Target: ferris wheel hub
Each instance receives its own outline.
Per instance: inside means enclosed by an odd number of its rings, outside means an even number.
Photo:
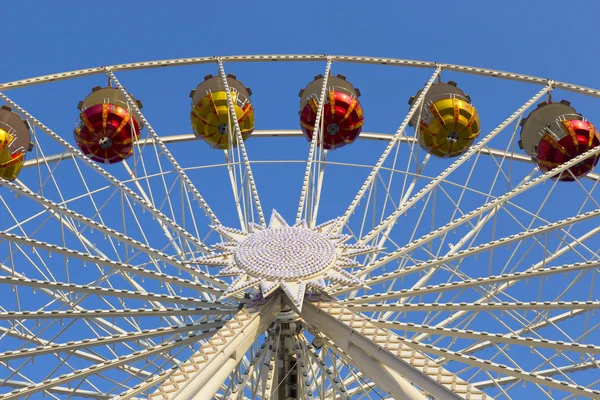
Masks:
[[[270,228],[252,233],[235,249],[234,258],[237,266],[252,276],[279,281],[288,281],[295,282],[317,276],[332,266],[336,260],[335,247],[326,236],[302,226],[286,227]]]
[[[215,246],[221,252],[195,260],[200,264],[224,266],[219,275],[236,277],[224,293],[224,297],[258,289],[263,297],[269,296],[277,291],[281,291],[288,297],[296,311],[300,311],[307,292],[326,292],[328,288],[326,281],[337,283],[350,287],[363,286],[365,282],[344,269],[361,267],[354,257],[377,251],[375,247],[356,244],[344,244],[350,237],[333,233],[337,220],[332,220],[315,227],[309,227],[305,220],[291,226],[274,210],[268,227],[251,225],[249,232],[215,225],[215,230],[228,240]]]

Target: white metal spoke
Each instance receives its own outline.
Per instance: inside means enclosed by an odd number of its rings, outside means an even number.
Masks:
[[[327,379],[331,382],[334,389],[341,399],[344,400],[350,398],[347,390],[344,383],[338,379],[337,379],[332,370],[326,367],[326,362],[320,357],[318,353],[313,350],[309,348],[309,345],[304,338],[300,343],[304,351],[319,369],[322,375],[327,377]]]
[[[373,320],[370,322],[376,326],[394,330],[406,331],[453,337],[460,338],[489,341],[493,343],[502,343],[518,345],[539,348],[549,348],[558,351],[567,351],[580,352],[590,354],[598,354],[600,351],[600,347],[592,344],[572,343],[559,342],[545,339],[540,339],[529,337],[523,337],[516,335],[481,332],[451,328],[434,327],[410,323],[404,323],[396,321],[390,322],[383,320]]]
[[[0,239],[31,246],[36,248],[63,255],[70,258],[82,260],[84,262],[88,262],[120,271],[159,280],[163,282],[169,283],[193,289],[199,292],[203,292],[220,295],[225,291],[218,289],[189,280],[149,270],[129,264],[114,261],[101,257],[87,254],[59,246],[4,232],[0,232]]]
[[[162,153],[166,156],[173,167],[176,171],[180,178],[185,184],[189,191],[191,191],[194,197],[201,207],[206,213],[213,224],[219,224],[219,220],[208,205],[200,193],[188,177],[184,170],[180,166],[157,134],[142,113],[136,102],[133,101],[130,96],[116,77],[110,67],[105,67],[104,70],[109,79],[114,82],[117,87],[125,97],[130,108],[150,134],[159,147]]]
[[[206,252],[211,252],[207,247],[196,238],[191,235],[175,222],[168,218],[167,216],[134,192],[120,181],[87,157],[79,150],[65,140],[20,106],[2,93],[0,93],[0,98],[31,121],[49,136],[65,148],[66,152],[63,156],[66,158],[76,157],[102,176],[121,191],[129,196],[138,204],[154,215],[159,221],[184,237],[193,245]],[[45,156],[43,161],[47,161]]]
[[[409,244],[398,250],[393,257],[397,257],[400,254],[405,254],[423,244],[428,242],[482,214],[497,207],[501,207],[505,202],[523,192],[557,175],[576,164],[589,157],[600,153],[600,147],[596,147],[576,157],[562,165],[524,184],[501,196],[470,212],[423,237]],[[371,266],[360,271],[360,275],[364,275],[374,269]]]
[[[555,368],[537,371],[536,375],[541,377],[558,375],[560,372],[567,373],[571,373],[580,371],[584,371],[590,369],[598,367],[596,363],[592,362],[588,362],[581,364]],[[518,382],[520,379],[516,377],[509,376],[505,377],[488,381],[475,382],[473,385],[478,388],[483,389],[488,387],[492,387],[496,385],[506,385]]]
[[[8,329],[0,326],[0,333],[3,335],[7,335],[29,343],[37,344],[41,346],[56,345],[56,343],[42,339],[32,335],[21,333],[13,329]],[[82,359],[90,361],[94,363],[100,364],[106,361],[106,359],[93,353],[80,350],[76,350],[72,352],[72,354]],[[144,378],[146,378],[152,374],[149,373],[130,366],[125,366],[125,369],[133,375],[138,375]]]
[[[391,299],[403,298],[422,295],[428,293],[437,293],[448,290],[459,290],[467,287],[482,286],[505,282],[515,283],[519,281],[561,273],[566,273],[574,271],[593,269],[600,267],[600,261],[589,261],[591,262],[577,263],[538,269],[529,269],[523,272],[517,272],[510,274],[503,274],[500,276],[492,276],[470,279],[463,281],[457,281],[413,289],[405,289],[395,292],[381,293],[373,295],[367,295],[347,300],[344,302],[351,303],[361,303],[370,302],[374,300],[381,301]]]
[[[485,370],[491,371],[511,376],[521,380],[556,389],[561,390],[581,396],[587,397],[600,395],[600,391],[588,389],[582,386],[578,386],[564,381],[560,381],[547,377],[541,377],[532,372],[526,372],[518,368],[515,368],[470,356],[466,356],[458,352],[455,352],[430,345],[426,345],[414,340],[404,340],[412,347],[428,353],[444,357],[448,359],[479,367]]]
[[[265,226],[265,220],[261,205],[252,170],[245,146],[234,105],[230,89],[221,59],[217,57],[217,61],[219,70],[219,74],[222,80],[226,93],[230,117],[232,120],[237,141],[237,145],[241,152],[246,174],[251,190],[255,206],[259,217],[259,221],[261,225]]]
[[[313,159],[314,159],[317,146],[323,146],[323,142],[321,137],[323,133],[322,125],[321,123],[327,90],[327,85],[330,74],[332,62],[331,58],[328,56],[320,94],[315,123],[313,129],[313,134],[311,139],[304,177],[300,197],[300,199],[296,216],[296,223],[302,220],[305,214],[307,221],[312,221],[312,217],[308,214],[312,212],[311,201],[311,188],[310,183],[313,172]]]
[[[341,232],[344,226],[349,221],[350,217],[369,188],[375,181],[376,176],[394,147],[400,142],[400,139],[409,123],[418,110],[422,105],[425,96],[436,79],[441,72],[441,66],[438,66],[435,71],[421,91],[419,95],[412,104],[410,109],[399,128],[392,138],[375,166],[371,171],[369,175],[361,187],[359,191],[339,221],[336,226],[336,231]]]
[[[106,393],[97,392],[89,390],[74,389],[72,388],[60,386],[56,386],[51,388],[45,389],[44,393],[51,394],[55,394],[72,397],[84,398],[88,398],[98,400],[105,400],[114,398],[110,394]],[[3,381],[3,386],[8,387],[22,389],[26,388],[32,384],[31,382],[27,382],[14,380]]]
[[[600,309],[600,301],[593,301],[544,301],[538,302],[534,301],[530,302],[490,302],[468,303],[464,302],[458,303],[403,303],[399,302],[395,303],[377,304],[356,304],[357,302],[344,302],[346,307],[357,312],[385,312],[389,311],[408,312],[427,312],[450,311],[486,311],[535,310],[549,311],[560,310],[572,310],[580,312],[584,310],[596,310]]]
[[[228,150],[224,150],[225,159],[227,164],[228,173],[230,180],[235,203],[238,216],[240,223],[240,227],[244,227],[247,226],[247,223],[244,209],[242,209],[242,202],[238,189],[238,178],[236,172],[236,167],[235,162],[233,158],[233,151],[231,157]]]
[[[573,241],[564,245],[559,249],[542,260],[529,268],[521,274],[526,274],[530,271],[534,272],[535,270],[546,269],[545,266],[549,263],[561,256],[595,235],[600,232],[600,227],[596,227]],[[457,320],[466,314],[467,311],[461,310],[437,324],[436,326],[446,326],[450,323]],[[495,288],[492,292],[492,294],[500,294],[519,281],[510,280]],[[489,296],[484,296],[479,299],[478,302],[483,302],[488,300]],[[418,340],[422,340],[424,336],[420,335]]]
[[[115,230],[105,226],[89,218],[84,216],[34,193],[30,190],[10,182],[0,179],[0,184],[10,188],[21,195],[29,198],[35,201],[44,207],[52,210],[75,220],[86,225],[95,230],[106,234],[132,247],[177,267],[214,285],[221,288],[225,287],[224,282],[205,273],[197,269],[193,269],[188,266],[183,264],[175,258],[151,248],[150,247]]]
[[[549,91],[552,88],[551,83],[540,91],[529,100],[491,132],[472,146],[457,160],[410,199],[403,204],[389,216],[380,224],[364,236],[363,240],[368,241],[374,238],[390,224],[393,224],[406,210],[411,208],[414,204],[447,178],[453,172],[473,155],[507,127],[516,120],[533,104]]]
[[[158,294],[149,292],[145,293],[134,291],[96,286],[72,284],[58,282],[33,279],[29,279],[21,277],[0,276],[0,284],[4,284],[11,285],[45,289],[52,291],[76,292],[92,294],[100,296],[113,296],[123,298],[130,298],[145,301],[159,301],[169,303],[180,304],[199,305],[214,304],[192,297],[173,296],[164,294]]]
[[[411,266],[405,266],[400,270],[380,275],[367,280],[369,284],[378,283],[392,279],[395,279],[403,275],[420,271],[426,269],[438,267],[447,263],[467,257],[475,255],[479,253],[492,250],[497,247],[510,245],[512,243],[521,241],[533,236],[543,234],[555,230],[563,228],[565,226],[584,221],[589,218],[593,218],[600,215],[600,210],[593,210],[579,215],[522,232],[490,242],[466,249],[454,252],[427,262]],[[405,250],[401,249],[388,254],[369,264],[365,269],[369,270],[373,270],[382,266],[400,257],[405,254]],[[412,290],[420,290],[418,286]]]
[[[546,327],[555,325],[563,321],[576,317],[586,311],[585,308],[576,308],[578,309],[573,309],[553,317],[545,319],[539,322],[514,331],[513,334],[519,335],[536,331]],[[464,354],[471,354],[492,346],[493,344],[488,341],[483,341],[483,342],[473,345],[459,351]]]
[[[46,319],[63,320],[82,318],[96,318],[153,317],[182,316],[219,315],[229,315],[235,313],[235,309],[227,307],[211,305],[207,307],[190,307],[174,308],[170,307],[162,309],[158,308],[116,309],[75,310],[68,310],[62,311],[58,310],[48,311],[6,311],[0,312],[0,320],[42,320]]]
[[[0,353],[0,362],[4,362],[15,359],[27,357],[38,357],[47,354],[52,354],[62,352],[69,352],[89,347],[108,345],[130,341],[136,341],[148,338],[159,336],[184,333],[194,331],[200,331],[207,330],[197,335],[198,340],[212,336],[217,329],[209,330],[209,328],[217,328],[223,326],[227,320],[216,320],[209,322],[192,323],[180,326],[174,326],[149,330],[145,330],[141,332],[130,332],[120,335],[115,335],[65,343],[55,343],[45,346],[33,348],[25,348],[18,351],[12,351]]]
[[[163,353],[169,351],[170,349],[182,346],[198,341],[197,334],[191,333],[180,339],[162,343],[156,346],[147,348],[136,352],[129,355],[106,361],[101,364],[93,365],[84,369],[77,370],[71,373],[39,383],[25,389],[19,389],[6,394],[0,394],[0,399],[15,399],[25,397],[61,384],[66,383],[108,370],[117,368],[127,363],[146,358],[154,354]]]

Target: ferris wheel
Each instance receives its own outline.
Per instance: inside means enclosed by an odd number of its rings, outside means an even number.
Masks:
[[[600,133],[595,127],[600,91],[548,79],[475,67],[401,59],[319,55],[262,55],[175,59],[90,68],[0,84],[0,311],[0,398],[185,399],[557,399],[600,398],[600,316],[600,291],[595,285],[600,266],[598,175],[594,169],[600,157]]]

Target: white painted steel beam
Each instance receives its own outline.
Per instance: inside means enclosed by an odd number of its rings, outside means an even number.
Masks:
[[[106,67],[97,67],[56,73],[42,76],[32,77],[0,84],[0,90],[6,90],[45,83],[65,80],[104,73],[107,68],[113,71],[128,71],[157,68],[215,63],[218,58],[214,56],[207,57],[195,57],[117,64]],[[338,62],[391,66],[398,67],[427,68],[432,69],[440,66],[445,70],[534,84],[543,85],[547,83],[549,79],[514,73],[484,68],[451,64],[443,64],[427,61],[412,60],[393,58],[358,56],[331,55],[332,60]],[[326,61],[329,55],[299,54],[265,54],[261,55],[220,56],[222,62],[311,62]],[[555,87],[593,97],[600,98],[600,90],[563,82],[556,81]]]
[[[181,180],[192,194],[213,224],[220,224],[219,220],[185,172],[179,165],[168,149],[162,141],[159,136],[152,127],[141,111],[138,105],[131,97],[109,67],[104,67],[103,70],[107,76],[116,86],[125,97],[129,107],[133,112],[152,137],[179,176]]]
[[[474,340],[479,341],[488,341],[494,343],[504,343],[512,345],[516,345],[539,348],[549,348],[560,352],[564,351],[585,353],[586,354],[600,354],[600,347],[593,344],[587,344],[572,342],[555,341],[542,338],[529,337],[512,334],[505,334],[482,332],[452,328],[446,328],[395,321],[377,320],[372,319],[371,323],[376,326],[392,330],[397,330],[411,332],[425,333],[429,335],[435,335]]]
[[[368,304],[361,304],[343,303],[348,308],[356,312],[387,312],[391,311],[396,312],[435,312],[458,311],[483,311],[487,312],[500,311],[515,311],[538,310],[543,311],[566,310],[600,310],[600,301],[556,301],[552,302],[548,301],[532,302],[491,302],[469,303],[464,302],[456,303],[421,303],[404,303]]]
[[[586,310],[579,308],[578,309],[570,310],[550,318],[543,319],[542,321],[535,323],[512,332],[513,334],[520,335],[525,333],[534,332],[540,329],[550,326],[554,326],[558,323],[577,316],[581,314]],[[461,354],[472,354],[478,351],[491,347],[494,344],[487,340],[482,342],[481,342],[460,350]],[[439,323],[435,326],[441,325]],[[419,336],[425,336],[424,334]]]
[[[518,368],[508,366],[472,356],[468,356],[461,353],[452,351],[442,348],[440,348],[414,340],[401,339],[408,345],[417,350],[443,357],[447,360],[455,361],[484,370],[514,377],[520,380],[533,383],[542,386],[563,391],[587,398],[600,398],[600,390],[589,389],[583,386],[573,384],[569,382],[556,380],[546,376],[538,376],[538,373],[524,371]]]
[[[263,213],[261,204],[248,155],[245,146],[234,105],[230,89],[221,58],[217,58],[219,73],[226,93],[229,112],[232,120],[237,141],[237,145],[241,151],[243,161],[245,168],[246,176],[249,182],[253,200],[256,207],[261,225],[266,226],[265,218]]]
[[[412,104],[402,123],[390,141],[376,164],[373,168],[356,195],[336,225],[335,232],[341,232],[343,228],[348,221],[369,188],[374,182],[376,177],[387,158],[393,149],[398,143],[410,121],[421,106],[427,93],[441,72],[441,68],[437,67],[434,72]]]
[[[403,289],[399,291],[393,291],[386,293],[380,293],[372,295],[368,295],[344,300],[345,303],[350,303],[354,304],[417,296],[430,293],[437,293],[450,290],[459,290],[471,287],[480,287],[502,282],[510,282],[515,283],[524,280],[556,274],[594,269],[600,267],[600,260],[598,261],[593,261],[563,265],[537,269],[528,269],[522,272],[506,273],[499,276],[492,275],[487,277],[482,277],[434,285],[429,285],[424,287],[412,289]],[[370,284],[369,279],[365,283]]]
[[[37,344],[41,346],[56,345],[54,342],[45,340],[41,338],[27,334],[19,332],[17,330],[0,326],[0,334],[12,337],[23,341],[27,343]],[[81,350],[76,350],[71,353],[77,357],[86,360],[91,361],[97,364],[101,364],[107,360],[105,358],[92,353]],[[137,368],[125,365],[124,369],[133,376],[137,376],[143,379],[147,378],[152,375],[150,372]]]
[[[101,296],[110,296],[122,298],[129,298],[144,301],[158,301],[163,303],[186,304],[198,306],[203,306],[214,304],[192,297],[175,296],[171,295],[151,293],[143,293],[138,291],[134,291],[105,287],[85,285],[74,284],[26,278],[22,277],[0,276],[0,284],[19,286],[25,286],[35,288],[46,289],[54,292],[59,291],[86,293]]]
[[[580,371],[583,371],[595,368],[598,368],[598,364],[595,362],[588,362],[580,364],[560,367],[542,370],[535,373],[539,376],[551,376],[558,375],[562,372],[563,373],[572,373]],[[516,377],[509,376],[496,379],[478,382],[473,383],[473,385],[481,389],[492,387],[496,387],[496,385],[505,385],[515,383],[520,380]]]
[[[366,242],[371,240],[384,230],[390,224],[394,224],[397,219],[407,210],[414,206],[416,203],[442,182],[461,165],[467,161],[478,151],[487,145],[487,143],[499,134],[508,126],[518,119],[526,110],[543,96],[551,90],[551,86],[549,85],[538,92],[498,126],[487,135],[469,147],[467,151],[419,191],[382,221],[379,225],[374,228],[363,237],[361,241]]]
[[[139,360],[146,359],[152,355],[164,353],[178,347],[185,346],[198,341],[197,334],[192,333],[179,339],[174,340],[161,343],[161,344],[138,351],[125,356],[105,361],[100,364],[95,364],[85,368],[76,370],[70,373],[61,375],[30,386],[24,389],[18,389],[5,394],[0,394],[0,399],[7,400],[19,399],[27,397],[50,388],[76,380],[82,379],[88,376],[98,374],[103,372],[121,367],[125,365]]]
[[[460,217],[408,244],[397,250],[396,256],[406,254],[411,251],[456,228],[472,219],[492,210],[497,207],[502,207],[504,203],[512,198],[557,175],[568,169],[589,157],[594,156],[600,153],[600,146],[588,150],[582,154],[526,183],[519,186],[503,195],[498,197],[470,212],[465,214]],[[364,275],[373,270],[372,267],[361,269],[357,274]]]
[[[229,307],[217,305],[211,305],[204,307],[188,307],[177,308],[169,307],[163,308],[111,309],[76,310],[28,311],[6,311],[0,312],[0,320],[8,320],[12,321],[31,320],[58,319],[62,320],[77,319],[82,318],[89,319],[98,318],[151,317],[186,316],[215,315],[230,315],[235,313],[237,309]]]
[[[36,202],[41,206],[59,213],[75,220],[88,226],[92,229],[101,232],[114,238],[150,256],[168,263],[197,277],[222,289],[226,288],[227,284],[221,280],[199,270],[183,264],[175,258],[150,247],[113,229],[108,227],[52,201],[12,182],[0,178],[0,185],[7,187],[15,192]]]
[[[318,142],[321,146],[323,145],[321,136],[324,134],[321,126],[321,122],[327,89],[327,85],[330,74],[332,64],[332,60],[328,56],[319,97],[315,123],[313,127],[313,132],[309,147],[308,158],[306,164],[305,172],[301,190],[299,203],[296,216],[296,223],[299,223],[303,218],[304,212],[306,207],[307,223],[311,220],[308,214],[312,209],[306,203],[311,201],[310,196],[310,180],[312,173],[313,160],[315,156],[315,152]]]
[[[106,400],[113,399],[115,396],[105,393],[92,391],[90,390],[75,389],[61,386],[57,386],[45,390],[46,393],[50,393],[65,396],[79,398],[87,398],[97,400]],[[1,384],[5,387],[19,388],[26,388],[32,384],[31,382],[12,380],[3,380]]]
[[[303,132],[300,130],[255,130],[249,137],[249,139],[258,138],[287,137],[303,137]],[[534,163],[527,155],[516,153],[506,153],[506,151],[498,149],[491,149],[487,147],[479,150],[480,154],[497,157],[505,157],[510,160],[532,164]],[[72,158],[71,153],[65,152],[64,153],[49,155],[43,159],[31,158],[25,161],[23,168],[29,168],[34,167],[43,162],[52,163]],[[160,136],[161,141],[166,144],[185,143],[199,140],[198,136],[191,134],[176,134]],[[359,140],[378,141],[390,141],[394,135],[387,133],[361,132],[358,138]],[[157,145],[153,138],[141,138],[137,143],[141,146]],[[414,143],[417,141],[416,137],[403,135],[398,141],[409,143]],[[600,174],[592,172],[584,176],[583,179],[600,180]],[[250,161],[251,165],[254,162]]]
[[[545,257],[540,261],[521,273],[526,275],[529,271],[546,270],[546,265],[552,262],[582,243],[600,232],[600,226],[599,226],[592,229],[570,242],[562,246],[554,252]],[[496,295],[503,292],[521,280],[510,280],[495,288],[489,293],[480,298],[475,302],[485,302],[492,296]],[[446,326],[464,316],[468,311],[461,310],[435,325],[438,326]],[[417,340],[423,340],[427,336],[422,334],[418,336]],[[574,310],[573,313],[577,312],[582,310]]]
[[[195,399],[199,400],[212,398],[225,380],[242,359],[250,347],[272,322],[280,309],[280,298],[276,297],[263,306],[244,308],[229,321],[196,353],[186,361],[161,384],[159,388],[149,396],[149,400],[186,400]]]
[[[35,165],[39,165],[42,162],[53,162],[74,157],[78,159],[105,178],[109,183],[117,188],[150,213],[162,224],[172,229],[187,240],[191,244],[195,246],[205,253],[212,253],[210,249],[159,210],[136,193],[104,169],[97,163],[86,156],[78,149],[48,127],[39,120],[5,95],[0,92],[0,98],[20,113],[27,119],[32,122],[45,133],[61,145],[66,150],[61,155],[49,156],[36,161]]]
[[[71,341],[64,343],[53,343],[49,345],[32,348],[24,348],[17,350],[0,353],[0,362],[6,362],[16,359],[30,357],[37,357],[48,354],[57,354],[63,352],[70,352],[91,347],[109,345],[126,342],[134,342],[140,340],[159,336],[184,334],[188,332],[193,332],[204,331],[198,333],[196,337],[200,340],[211,336],[218,330],[213,328],[218,328],[224,325],[227,321],[218,319],[210,322],[191,323],[179,326],[174,326],[164,327],[136,332],[129,332],[125,334],[100,337],[75,341]]]
[[[395,271],[385,273],[366,280],[367,285],[371,285],[398,278],[405,275],[426,269],[438,267],[448,263],[468,257],[476,255],[482,252],[489,251],[501,246],[506,246],[512,243],[524,240],[531,237],[544,234],[557,229],[593,218],[600,216],[600,209],[598,209],[565,219],[505,237],[496,240],[440,257],[418,264],[403,267]],[[364,267],[364,270],[373,270],[382,266],[402,256],[405,252],[403,248],[386,255]],[[338,294],[344,293],[353,289],[343,289],[334,293]],[[423,288],[416,287],[412,290],[423,290]]]
[[[397,398],[422,399],[422,393],[408,382],[411,382],[438,399],[491,399],[491,398],[411,347],[404,344],[404,339],[384,329],[376,327],[366,318],[354,313],[334,300],[317,303],[306,303],[302,310],[301,316],[309,326],[325,335],[345,352],[359,369],[366,374],[381,387]]]
[[[135,266],[130,264],[114,261],[101,257],[88,254],[67,248],[33,239],[26,237],[0,231],[0,240],[4,240],[29,246],[83,261],[88,262],[127,273],[150,278],[195,290],[202,293],[208,293],[217,295],[221,295],[225,292],[223,290],[189,280]]]

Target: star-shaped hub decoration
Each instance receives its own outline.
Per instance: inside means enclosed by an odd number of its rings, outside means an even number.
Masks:
[[[344,269],[360,267],[355,257],[377,251],[376,247],[354,244],[345,244],[350,235],[334,235],[332,231],[338,219],[331,220],[312,229],[303,221],[290,227],[277,212],[273,211],[268,228],[252,224],[248,233],[236,229],[219,226],[214,227],[227,241],[214,246],[220,252],[213,255],[202,257],[196,261],[200,264],[223,267],[219,275],[236,277],[225,292],[224,297],[232,296],[245,291],[260,290],[265,298],[279,289],[283,291],[297,310],[301,310],[305,294],[314,291],[327,292],[328,282],[338,283],[347,286],[363,287],[364,281],[354,276]]]

